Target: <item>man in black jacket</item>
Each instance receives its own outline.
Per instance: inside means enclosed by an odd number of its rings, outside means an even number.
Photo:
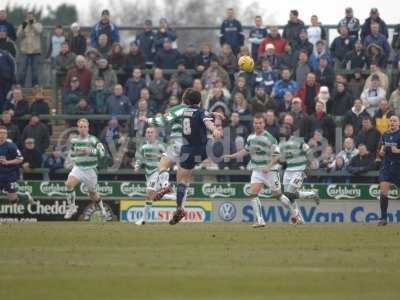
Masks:
[[[366,52],[361,41],[356,41],[354,45],[354,49],[346,54],[342,67],[345,68],[352,70],[357,68],[362,69],[366,68],[367,62],[367,57]]]
[[[356,135],[355,140],[357,146],[360,144],[365,144],[368,150],[371,154],[376,155],[380,140],[381,136],[379,132],[376,128],[372,126],[372,121],[371,117],[368,115],[363,117],[361,131]]]
[[[156,54],[154,59],[155,65],[157,68],[166,69],[176,69],[177,63],[181,56],[181,55],[178,51],[178,50],[172,48],[172,42],[170,39],[166,38],[163,44],[163,48],[159,50]]]
[[[324,105],[321,101],[317,101],[315,105],[315,112],[311,117],[311,123],[312,121],[313,128],[312,132],[319,130],[321,131],[323,136],[327,139],[330,145],[334,145],[335,143],[335,130],[336,126],[334,120],[328,115],[324,112]]]
[[[23,131],[22,136],[22,140],[24,141],[29,138],[30,138],[34,139],[36,146],[37,150],[39,150],[39,152],[43,154],[49,146],[50,142],[50,137],[48,129],[46,125],[41,122],[39,116],[33,114],[28,124]]]
[[[321,86],[327,86],[329,89],[329,91],[332,91],[334,85],[335,77],[335,73],[333,69],[329,64],[328,58],[325,56],[321,56],[319,60],[319,69],[315,71],[315,75],[317,76],[317,81],[320,85]]]
[[[358,154],[350,160],[350,162],[347,168],[349,172],[353,175],[352,178],[353,182],[360,183],[367,183],[372,181],[367,177],[363,177],[363,174],[376,168],[376,164],[375,161],[376,157],[369,152],[365,144],[361,143],[358,146]]]
[[[347,124],[351,124],[353,127],[355,132],[359,132],[361,130],[363,118],[366,116],[370,116],[363,105],[362,100],[358,99],[357,99],[353,101],[353,106],[350,111],[349,111],[345,114],[344,121],[344,126]]]
[[[15,61],[9,52],[1,50],[0,51],[0,113],[1,113],[3,109],[3,105],[5,104],[6,98],[7,95],[10,90],[12,85],[15,81],[16,76],[16,72]]]
[[[8,38],[7,27],[3,25],[0,25],[0,49],[3,50],[8,51],[15,59],[16,55],[16,51],[17,53],[16,47],[14,43],[11,39]]]
[[[144,31],[137,36],[136,38],[136,42],[139,47],[140,54],[141,53],[144,57],[147,65],[148,64],[152,64],[155,50],[155,44],[154,46],[155,37],[155,33],[152,28],[152,21],[147,19],[144,23]]]

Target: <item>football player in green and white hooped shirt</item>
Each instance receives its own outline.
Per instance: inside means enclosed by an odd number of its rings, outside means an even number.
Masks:
[[[158,187],[160,188],[157,193],[155,200],[159,200],[167,193],[171,192],[171,188],[169,182],[169,169],[175,164],[179,162],[180,156],[180,151],[183,143],[182,138],[182,116],[184,109],[188,107],[185,103],[179,103],[169,108],[164,115],[154,117],[143,120],[152,126],[161,127],[170,126],[171,130],[166,151],[164,152],[158,165],[158,168],[155,173],[154,177],[157,176],[159,183]]]
[[[69,155],[74,164],[74,165],[65,183],[68,195],[67,196],[68,208],[64,218],[69,219],[78,212],[75,203],[76,196],[74,189],[81,182],[85,184],[88,190],[90,199],[99,205],[103,219],[107,220],[108,217],[102,201],[97,191],[97,183],[98,179],[97,170],[98,159],[105,156],[105,150],[103,145],[99,142],[97,138],[89,134],[89,123],[87,119],[80,119],[77,123],[79,134],[78,136],[71,139],[71,147]]]
[[[255,216],[255,222],[253,227],[261,227],[265,226],[265,221],[262,212],[262,206],[258,196],[264,185],[268,186],[271,190],[273,198],[279,199],[283,203],[286,208],[290,201],[281,191],[281,186],[279,172],[280,167],[278,162],[280,157],[280,153],[278,143],[275,137],[265,130],[265,121],[262,114],[256,114],[253,119],[254,133],[247,138],[247,142],[245,148],[237,153],[225,156],[229,159],[237,159],[246,155],[246,154],[250,154],[250,165],[252,170],[250,192],[253,198],[252,200],[253,209]]]
[[[300,191],[305,177],[305,171],[309,163],[309,158],[311,150],[309,146],[305,142],[303,138],[292,135],[293,130],[291,126],[287,124],[282,126],[280,133],[282,138],[280,144],[279,144],[281,156],[281,162],[286,162],[286,167],[283,178],[284,195],[290,200],[290,205],[287,207],[291,213],[291,222],[294,224],[304,223],[304,220],[298,207],[296,200],[305,198],[314,199],[318,202],[318,194],[314,191]]]
[[[156,199],[157,193],[160,189],[160,182],[158,179],[158,167],[160,160],[166,149],[165,144],[160,142],[156,140],[157,134],[157,129],[153,126],[146,128],[146,141],[140,148],[137,154],[135,165],[135,172],[138,172],[143,165],[145,171],[146,177],[146,195],[148,200],[145,204],[143,214],[143,218],[136,222],[137,225],[142,225],[146,224],[149,220],[149,216],[151,215],[152,201]]]

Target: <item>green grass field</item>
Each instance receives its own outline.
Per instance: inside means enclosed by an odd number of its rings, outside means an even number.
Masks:
[[[167,225],[153,225],[138,227],[129,224],[113,223],[98,225],[83,223],[39,223],[31,224],[0,225],[0,300],[81,299],[107,300],[114,299],[334,299],[400,299],[400,225],[392,225],[382,229],[372,225],[308,225],[295,227],[287,225],[274,225],[256,231],[247,225],[178,225],[174,227]]]

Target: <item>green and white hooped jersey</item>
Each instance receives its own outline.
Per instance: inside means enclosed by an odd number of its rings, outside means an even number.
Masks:
[[[144,166],[146,176],[149,176],[157,170],[159,161],[160,161],[162,155],[166,150],[165,144],[158,141],[153,142],[155,143],[149,143],[147,142],[141,146],[138,153],[138,157],[136,158],[135,167],[139,167]]]
[[[152,125],[159,127],[163,127],[170,124],[171,129],[170,140],[178,139],[182,139],[182,120],[183,112],[188,106],[185,104],[178,104],[168,109],[168,111],[164,115],[152,118],[148,118],[147,122]]]
[[[104,147],[97,138],[91,135],[86,136],[88,137],[82,138],[79,136],[71,139],[71,144],[70,157],[73,162],[75,166],[84,169],[96,169],[97,167],[99,158],[104,157],[105,155],[105,151]],[[78,153],[78,151],[83,148],[90,148],[90,153]]]
[[[287,165],[286,171],[303,171],[306,169],[308,161],[307,156],[308,152],[310,151],[310,147],[305,143],[303,138],[291,136],[288,141],[284,141],[279,144],[281,155],[281,161],[286,161]]]
[[[250,168],[253,170],[260,170],[266,167],[271,161],[273,156],[280,154],[278,143],[275,137],[271,135],[268,131],[264,130],[261,134],[258,135],[254,133],[249,136],[246,143],[245,148],[250,155]],[[271,170],[279,170],[280,167],[278,163],[272,167]]]

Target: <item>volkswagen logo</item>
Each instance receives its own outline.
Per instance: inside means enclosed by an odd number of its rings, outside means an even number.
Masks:
[[[234,219],[236,216],[236,208],[232,203],[228,202],[225,202],[221,204],[219,208],[219,215],[221,219],[228,222],[234,220]]]

